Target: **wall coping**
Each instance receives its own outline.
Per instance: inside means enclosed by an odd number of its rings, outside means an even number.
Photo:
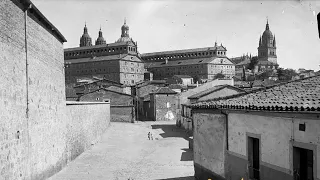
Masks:
[[[89,105],[104,104],[110,104],[110,100],[106,102],[90,102],[76,101],[66,101],[66,105],[68,106],[73,105]]]
[[[134,105],[112,105],[109,107],[120,107],[118,108],[123,107],[134,107]]]

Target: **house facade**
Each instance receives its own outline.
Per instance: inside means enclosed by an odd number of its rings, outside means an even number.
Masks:
[[[156,91],[149,94],[150,97],[147,97],[144,101],[144,105],[146,116],[147,117],[154,121],[175,121],[177,117],[177,113],[178,99],[177,92],[174,91],[167,87],[160,87],[160,88],[156,90]]]
[[[193,141],[195,176],[199,179],[230,179],[234,180],[243,178],[244,180],[255,179],[268,180],[319,179],[320,175],[319,136],[320,138],[320,99],[319,101],[320,75],[315,77],[307,78],[275,85],[267,88],[240,95],[235,95],[206,102],[202,102],[192,105],[193,121],[195,127],[193,133],[194,137]]]

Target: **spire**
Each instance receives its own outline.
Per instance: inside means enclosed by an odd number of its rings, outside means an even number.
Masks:
[[[266,30],[270,30],[269,29],[268,17],[267,19]]]
[[[84,34],[88,34],[87,25],[86,27],[86,23],[85,21]]]
[[[217,47],[217,41],[215,41],[215,47]]]
[[[126,24],[126,16],[124,19],[124,24]]]
[[[276,47],[276,41],[275,36],[274,34],[273,47]]]
[[[260,35],[259,46],[263,45],[262,44],[262,42],[261,37]]]

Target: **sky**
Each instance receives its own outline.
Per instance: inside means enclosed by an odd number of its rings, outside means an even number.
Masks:
[[[271,31],[276,36],[278,63],[280,67],[297,69],[301,68],[312,69],[318,71],[320,67],[320,41],[317,26],[317,15],[320,11],[320,1],[306,1],[302,0],[280,1],[227,0],[223,1],[195,0],[133,0],[129,1],[111,0],[31,0],[37,7],[58,30],[64,35],[67,40],[64,44],[64,48],[78,47],[85,23],[86,22],[93,44],[98,36],[98,32],[101,27],[105,39],[109,44],[114,42],[121,36],[121,27],[126,17],[127,24],[130,28],[129,33],[133,40],[138,42],[138,52],[143,53],[205,47],[213,47],[216,41],[227,48],[227,55],[230,59],[248,53],[256,56],[260,37],[265,29],[267,19],[268,19]]]

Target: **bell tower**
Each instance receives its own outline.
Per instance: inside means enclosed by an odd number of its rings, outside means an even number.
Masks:
[[[270,30],[269,24],[267,19],[267,22],[265,30],[259,40],[258,55],[259,61],[269,61],[275,63],[277,63],[276,44],[275,36],[274,36]]]

